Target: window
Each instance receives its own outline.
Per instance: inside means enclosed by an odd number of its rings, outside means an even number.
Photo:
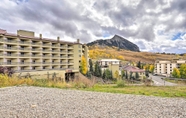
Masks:
[[[78,56],[81,57],[81,55]]]
[[[81,53],[81,50],[79,50],[79,53]]]

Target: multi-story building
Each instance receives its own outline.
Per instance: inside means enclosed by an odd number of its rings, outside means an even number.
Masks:
[[[115,72],[118,71],[120,75],[121,73],[119,67],[120,69],[120,62],[122,61],[115,59],[102,59],[98,61],[100,66],[101,66],[102,72],[106,69],[108,69],[112,72],[113,78],[117,78],[115,76]]]
[[[159,60],[155,61],[155,67],[154,74],[162,75],[167,76],[171,76],[172,73],[174,68],[178,68],[179,69],[181,64],[185,64],[186,62],[186,60],[179,59],[175,59],[171,61],[161,60]]]
[[[80,43],[79,39],[75,42],[69,42],[60,40],[60,36],[59,38],[58,36],[56,40],[52,39],[43,38],[41,33],[39,37],[35,37],[35,33],[30,31],[19,30],[18,29],[17,34],[11,34],[6,32],[8,31],[4,30],[0,30],[0,65],[3,66],[11,67],[17,73],[23,73],[21,74],[27,73],[36,74],[42,74],[40,73],[46,74],[46,72],[58,72],[64,79],[68,73],[72,74],[77,73],[79,72],[80,64],[82,55],[84,55],[88,62],[89,55],[88,54],[88,48],[87,46]]]

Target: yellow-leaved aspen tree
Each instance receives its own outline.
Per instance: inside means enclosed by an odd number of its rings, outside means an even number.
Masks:
[[[85,75],[86,75],[88,70],[87,66],[87,62],[84,56],[84,54],[81,59],[81,65],[80,72]]]

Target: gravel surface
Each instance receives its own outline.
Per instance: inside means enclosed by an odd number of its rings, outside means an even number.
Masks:
[[[166,98],[147,96],[134,95],[116,94],[109,93],[91,92],[82,91],[74,90],[69,90],[50,88],[32,87],[28,87],[16,87],[0,88],[0,118],[105,118],[162,118],[160,117],[167,118],[186,118],[186,99],[178,98]]]

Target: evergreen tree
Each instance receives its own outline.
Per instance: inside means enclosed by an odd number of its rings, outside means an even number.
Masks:
[[[89,59],[89,70],[93,75],[93,64],[91,59]]]
[[[103,79],[106,79],[106,76],[105,69],[102,76]]]
[[[128,78],[128,72],[126,70],[126,74],[125,75],[127,80]]]
[[[96,62],[95,65],[94,75],[98,77],[101,77],[102,76],[101,67],[100,67],[98,62]]]
[[[135,74],[135,78],[138,79],[139,79],[139,73],[137,71]]]
[[[139,61],[137,65],[137,67],[141,69],[141,62]]]
[[[132,76],[133,72],[130,72],[130,79],[132,79]]]
[[[121,72],[121,78],[123,79],[125,76],[125,71],[123,69]]]

